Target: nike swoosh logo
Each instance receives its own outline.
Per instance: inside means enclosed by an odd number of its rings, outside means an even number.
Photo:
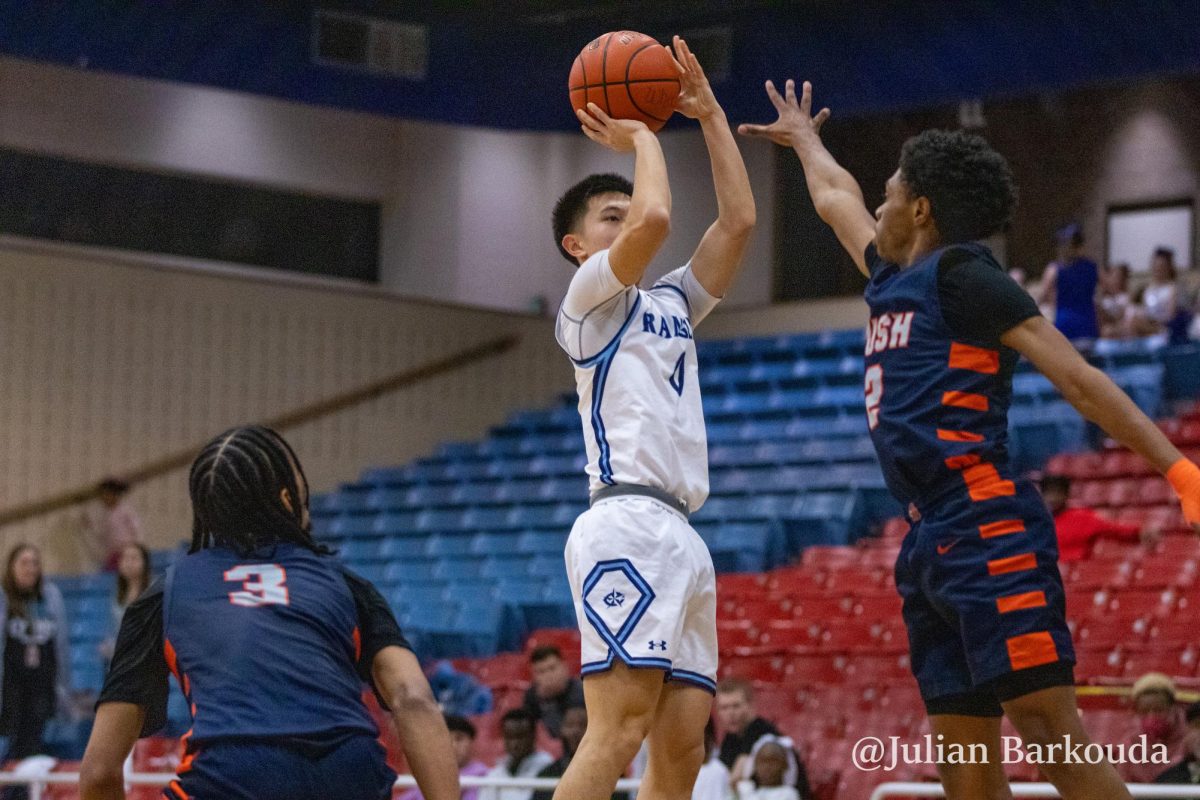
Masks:
[[[952,549],[952,548],[959,543],[960,539],[956,539],[948,544],[942,545],[937,545],[936,550],[938,555],[944,555]]]

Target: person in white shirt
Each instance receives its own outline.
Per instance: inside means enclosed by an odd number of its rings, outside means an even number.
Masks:
[[[705,729],[705,761],[698,774],[692,792],[692,800],[734,800],[731,784],[731,772],[720,759],[716,744],[715,727],[710,719]]]
[[[688,798],[704,757],[703,731],[710,714],[716,675],[715,575],[707,547],[688,523],[688,514],[701,506],[708,494],[707,448],[692,332],[727,291],[739,267],[756,218],[747,172],[730,128],[699,64],[679,37],[673,43],[682,87],[677,110],[700,123],[712,165],[719,214],[688,262],[643,291],[637,285],[670,231],[671,197],[665,161],[657,138],[642,122],[612,119],[593,103],[578,115],[587,137],[614,150],[635,153],[634,184],[614,175],[591,176],[568,191],[555,207],[553,230],[563,256],[578,267],[557,316],[556,339],[574,362],[588,461],[592,506],[577,519],[567,544],[565,560],[581,630],[582,675],[590,725],[554,796],[558,800],[606,799],[646,739],[650,754],[639,798]]]
[[[487,773],[488,777],[513,778],[532,778],[555,760],[553,756],[536,748],[537,717],[524,708],[516,708],[505,713],[501,719],[501,729],[506,755]],[[530,800],[534,790],[512,788],[504,789],[488,787],[480,790],[478,800]]]

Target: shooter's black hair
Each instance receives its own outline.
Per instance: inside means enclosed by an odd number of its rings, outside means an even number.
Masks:
[[[563,256],[574,266],[578,266],[578,261],[562,246],[562,241],[565,236],[575,230],[587,210],[589,200],[595,196],[608,193],[619,193],[632,196],[633,190],[632,182],[620,175],[609,173],[591,175],[573,186],[558,199],[553,211],[553,230],[556,245]]]

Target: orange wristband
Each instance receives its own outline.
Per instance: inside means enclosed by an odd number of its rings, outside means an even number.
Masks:
[[[1185,457],[1175,462],[1166,473],[1166,477],[1178,496],[1183,497],[1189,493],[1200,494],[1200,467]]]

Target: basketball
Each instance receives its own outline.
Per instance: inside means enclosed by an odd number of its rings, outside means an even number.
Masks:
[[[680,88],[678,73],[671,55],[652,37],[632,31],[617,31],[603,34],[585,46],[574,61],[569,78],[570,101],[575,110],[584,109],[589,102],[595,103],[613,118],[641,120],[653,131],[661,129],[675,110]]]

